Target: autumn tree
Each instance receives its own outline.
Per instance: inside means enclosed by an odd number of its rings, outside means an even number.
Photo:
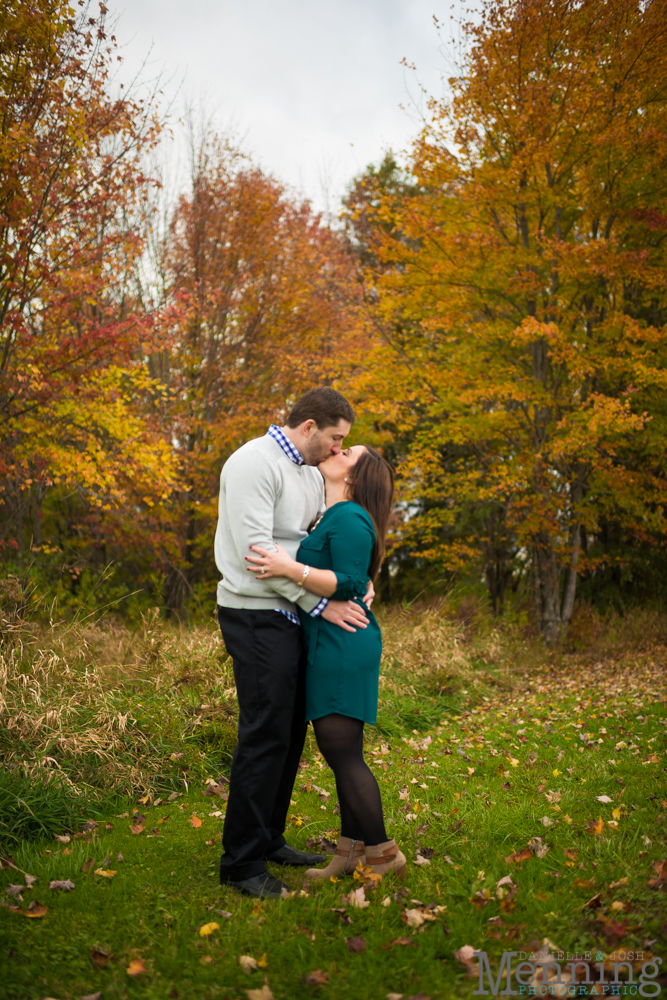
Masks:
[[[86,5],[77,17],[65,0],[7,0],[0,14],[0,461],[2,525],[0,536],[21,553],[30,536],[39,544],[43,497],[59,488],[104,511],[131,510],[134,524],[141,504],[151,504],[172,481],[173,462],[169,445],[161,430],[148,424],[135,404],[151,387],[141,363],[142,343],[150,340],[151,326],[132,293],[132,274],[143,246],[141,229],[136,226],[141,204],[152,182],[142,165],[159,132],[154,99],[124,92],[112,79],[116,39],[107,37],[104,4],[92,17]]]
[[[401,472],[411,513],[402,530],[415,551],[446,566],[465,566],[480,550],[475,523],[492,516],[499,545],[532,582],[537,619],[547,639],[557,638],[572,615],[579,570],[596,566],[582,541],[595,536],[603,522],[621,524],[627,535],[664,538],[665,436],[654,435],[646,462],[653,407],[664,390],[666,371],[665,240],[667,229],[667,2],[624,0],[515,0],[485,3],[480,24],[468,24],[469,56],[459,75],[450,80],[452,99],[430,102],[431,118],[415,145],[410,166],[421,194],[379,206],[380,266],[367,279],[377,300],[372,321],[384,333],[363,386],[377,411],[415,439]]]

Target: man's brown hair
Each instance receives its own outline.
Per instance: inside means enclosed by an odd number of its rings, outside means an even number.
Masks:
[[[350,404],[341,393],[328,386],[320,386],[312,389],[305,393],[295,404],[286,420],[287,427],[296,428],[309,419],[314,420],[319,430],[337,425],[342,418],[352,425],[355,419],[355,414]]]

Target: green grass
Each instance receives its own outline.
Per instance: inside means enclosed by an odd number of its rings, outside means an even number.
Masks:
[[[144,806],[131,799],[116,801],[90,840],[20,839],[10,847],[15,865],[37,878],[20,907],[37,898],[49,911],[37,920],[0,907],[3,971],[0,996],[19,1000],[67,1000],[100,992],[103,998],[239,998],[262,987],[264,974],[276,1000],[382,998],[388,993],[439,998],[472,996],[478,981],[468,978],[453,953],[466,943],[488,952],[494,970],[503,951],[532,951],[546,938],[563,951],[612,953],[614,947],[667,956],[664,893],[647,886],[656,873],[650,863],[667,857],[664,648],[595,660],[561,651],[528,660],[508,672],[493,637],[463,653],[447,622],[397,617],[385,623],[386,660],[378,728],[369,730],[368,757],[381,785],[390,831],[408,856],[407,903],[391,878],[369,895],[368,909],[348,908],[349,926],[332,909],[356,883],[350,878],[317,886],[308,896],[257,903],[217,884],[222,820],[208,814],[225,808],[220,799],[203,796],[205,766],[214,759],[214,740],[199,742],[188,791],[170,805]],[[308,838],[337,830],[333,779],[310,737],[287,827],[290,842],[304,849]],[[438,919],[412,931],[401,919],[410,899],[447,907]],[[503,860],[539,835],[550,851],[519,864]],[[510,873],[518,889],[512,905],[497,899],[496,882]],[[266,956],[266,968],[246,975],[238,964],[240,955]],[[109,880],[81,868],[91,858],[117,873]],[[135,836],[122,812],[145,814],[144,832]],[[326,986],[308,986],[303,978],[318,968],[329,974]],[[157,689],[146,666],[139,691],[172,692],[166,684]],[[67,893],[47,889],[50,880],[72,879],[77,888]],[[297,890],[303,881],[298,871],[272,868]],[[208,678],[209,689],[225,704],[226,680]],[[359,935],[367,942],[364,953],[350,953],[345,939]],[[103,970],[90,959],[93,948],[113,955]],[[200,705],[195,696],[182,694],[196,672],[176,687],[180,701]],[[5,868],[1,888],[24,881],[19,872]],[[326,805],[306,786],[309,781],[333,793]],[[134,979],[125,971],[138,958],[149,971]],[[139,730],[149,736],[157,711],[154,704]],[[487,888],[492,900],[480,910],[470,901]],[[212,920],[221,926],[203,939],[199,928]],[[415,865],[417,846],[429,856],[430,865]],[[381,947],[407,935],[412,946]],[[605,824],[600,834],[587,829],[600,816]],[[600,892],[600,908],[583,906]],[[189,822],[194,811],[203,821],[198,829]],[[608,824],[623,803],[617,828]],[[178,722],[167,748],[178,744]]]

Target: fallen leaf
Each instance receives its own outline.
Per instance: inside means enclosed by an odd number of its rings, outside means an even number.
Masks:
[[[525,848],[520,851],[514,853],[505,857],[505,863],[508,864],[525,862],[533,857],[533,853],[529,848]]]
[[[574,887],[588,889],[592,888],[595,884],[595,878],[593,878],[586,880],[580,878],[576,878],[573,883]]]
[[[653,861],[652,866],[656,873],[659,878],[667,882],[667,860],[663,860],[661,861]]]
[[[256,959],[249,955],[241,955],[239,958],[239,964],[243,970],[248,975],[259,967]]]
[[[200,937],[210,936],[213,932],[219,929],[220,925],[215,922],[211,922],[203,925],[199,928],[199,933]]]
[[[81,1000],[101,1000],[103,992],[99,991],[93,994],[89,994],[81,997]]]
[[[386,996],[386,1000],[404,1000],[405,995],[397,993],[387,993]]]
[[[382,875],[374,872],[371,866],[359,862],[354,870],[353,877],[356,881],[362,882],[363,886],[368,886],[372,888],[376,887],[382,879]]]
[[[267,979],[265,975],[264,984],[261,989],[247,989],[245,990],[248,1000],[275,1000],[274,996],[269,987]]]
[[[257,961],[257,966],[261,969],[266,969],[269,965],[266,953],[264,953]]]
[[[81,868],[82,872],[87,873],[91,869],[95,862],[94,856],[90,858],[90,859],[83,864]]]
[[[225,919],[229,919],[233,916],[231,911],[227,911],[223,909],[214,909],[217,914]]]
[[[69,892],[75,888],[75,884],[70,879],[62,881],[49,881],[49,890],[61,890]]]
[[[43,918],[47,912],[47,907],[36,900],[31,902],[25,910],[19,910],[23,915],[30,918]]]
[[[194,828],[199,828],[202,824],[202,820],[194,813],[193,813],[189,821]]]
[[[622,940],[627,934],[627,928],[618,922],[613,920],[610,920],[605,923],[602,929],[604,935],[607,939],[608,943],[615,944]]]
[[[414,863],[420,866],[430,866],[430,860],[424,857],[417,851],[415,858]]]
[[[459,963],[463,965],[466,971],[466,976],[470,978],[477,978],[479,974],[479,965],[478,960],[474,958],[474,952],[478,950],[469,945],[464,945],[461,949],[453,952],[454,956]]]
[[[360,953],[364,951],[366,947],[366,942],[362,937],[358,935],[344,940],[350,952],[355,953]]]
[[[625,904],[621,901],[614,901],[611,905],[611,910],[615,912],[619,912],[625,910]]]
[[[101,949],[97,948],[93,948],[90,953],[93,963],[100,968],[105,968],[113,956],[111,952],[108,953]]]
[[[366,908],[371,904],[366,900],[364,887],[363,886],[358,889],[350,891],[348,894],[341,897],[341,901],[344,905],[359,908]]]
[[[627,885],[629,881],[629,877],[624,877],[617,881],[618,882],[613,882],[609,884],[609,889],[615,889]]]
[[[133,977],[149,973],[145,966],[143,959],[131,960],[126,970],[127,974]]]
[[[204,955],[199,959],[200,963],[205,964],[211,964],[213,961],[213,957],[210,955]]]
[[[380,946],[384,950],[388,950],[397,946],[416,947],[416,942],[409,936],[402,937],[393,939],[389,944]]]
[[[600,816],[597,821],[593,820],[588,820],[587,831],[589,833],[596,836],[601,834],[604,828],[604,822]]]
[[[130,830],[132,834],[137,835],[141,834],[144,830],[144,826],[141,822],[134,825],[130,825]]]
[[[577,849],[564,848],[564,852],[565,856],[571,861],[575,862],[578,858],[578,854]]]
[[[27,889],[31,888],[33,884],[37,881],[37,877],[26,873],[24,873],[25,880]]]
[[[117,861],[122,863],[124,861],[124,857],[122,853],[122,851],[119,851],[117,859]]]
[[[6,889],[7,894],[13,897],[20,897],[21,893],[27,888],[25,886],[16,884],[17,885],[11,884]]]
[[[319,969],[317,969],[303,976],[303,982],[307,985],[326,985],[329,978],[329,973]]]
[[[601,900],[601,893],[598,893],[581,906],[585,909],[596,909],[602,905]]]
[[[58,843],[65,844],[69,844],[72,838],[68,835],[60,835],[54,834],[54,837]]]
[[[543,843],[542,838],[538,837],[533,837],[529,842],[528,847],[534,854],[538,858],[544,858],[550,849],[547,845]]]
[[[600,795],[602,796],[596,796],[597,801],[601,802],[602,803],[607,804],[612,802],[612,800],[609,796],[605,795]]]
[[[113,870],[99,868],[95,870],[94,874],[106,878],[110,878],[114,877],[117,872]]]

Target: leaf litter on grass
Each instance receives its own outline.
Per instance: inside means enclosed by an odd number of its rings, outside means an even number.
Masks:
[[[588,742],[582,745],[583,755],[575,757],[576,750],[558,737],[559,726],[567,735],[567,722],[585,720],[585,733],[591,733],[600,725],[590,718],[604,711],[606,706],[611,710],[630,702],[623,689],[628,672],[617,681],[607,679],[604,665],[594,670],[580,669],[531,678],[515,687],[513,696],[487,689],[488,702],[481,703],[471,679],[465,682],[470,687],[471,703],[460,705],[456,718],[452,709],[430,733],[431,743],[426,745],[422,735],[405,731],[405,739],[395,734],[387,743],[383,758],[389,769],[379,769],[378,774],[389,815],[394,817],[396,839],[410,859],[421,857],[431,861],[430,866],[408,862],[410,884],[414,886],[411,894],[427,900],[438,890],[449,903],[449,893],[461,893],[460,880],[466,872],[484,866],[489,872],[489,884],[478,889],[488,889],[492,900],[478,913],[472,907],[472,919],[483,935],[488,930],[523,944],[519,927],[525,926],[527,916],[533,922],[541,919],[545,908],[538,905],[542,898],[549,899],[548,907],[557,911],[564,906],[569,914],[587,898],[581,891],[573,890],[570,869],[565,866],[565,858],[570,865],[585,864],[589,870],[576,873],[588,880],[591,861],[607,866],[595,852],[607,852],[609,838],[616,835],[605,820],[601,834],[585,835],[595,802],[612,787],[618,788],[616,768],[625,767],[620,772],[628,785],[627,802],[639,808],[619,808],[626,803],[617,802],[619,817],[614,816],[611,803],[600,803],[609,806],[614,820],[637,841],[649,827],[644,819],[648,806],[630,800],[638,778],[629,778],[636,771],[642,776],[642,760],[627,756],[632,751],[609,751],[607,755],[620,760],[619,764],[607,764],[605,755]],[[583,933],[605,945],[616,937],[626,942],[642,941],[621,910],[612,910],[611,899],[605,905],[606,891],[600,895],[602,905],[578,911],[583,917],[573,917],[567,945]],[[365,922],[376,912],[392,916],[391,896],[386,911],[372,909],[382,905],[380,894],[376,899],[367,884],[362,899],[368,906],[357,907],[349,900],[346,906],[330,908],[344,912],[331,914],[327,919],[339,921],[354,914],[355,931],[368,942],[364,963],[380,943],[374,944]],[[599,886],[610,884],[626,872],[636,874],[638,863],[646,866],[642,886],[650,878],[659,883],[661,874],[653,863],[658,856],[647,837],[644,846],[649,855],[644,861],[625,848],[625,841],[618,841],[619,859],[628,868],[599,870]],[[421,927],[405,927],[407,944],[390,933],[380,939],[385,951],[404,954],[417,972],[417,951],[412,959],[414,945],[424,940],[418,936],[423,929],[434,941],[435,921],[425,919]],[[514,900],[518,923],[510,923],[512,918],[503,913],[504,924],[487,924],[488,914],[493,918],[503,900],[497,898],[497,888],[512,890],[508,883],[498,886],[508,869],[502,867],[502,856],[511,867],[513,881],[522,883],[523,893]],[[299,800],[297,808],[309,836],[333,840],[337,834],[313,823],[313,806],[306,805],[306,799],[317,802],[320,793],[312,790]],[[535,831],[534,820],[546,811],[550,823],[547,834],[542,831],[542,845],[552,850],[545,863],[560,870],[560,878],[546,868],[543,858],[526,846]],[[358,881],[336,886],[315,886],[324,903],[336,902],[341,893],[364,887]],[[473,775],[454,767],[451,752],[457,744],[460,740],[474,770]],[[177,840],[197,850],[201,844],[188,821],[186,831],[179,830]],[[326,773],[309,755],[308,767],[319,787],[328,784]],[[552,727],[544,732],[540,726],[537,751],[531,748],[531,739],[538,715]],[[234,908],[234,934],[243,935],[249,919]],[[143,838],[131,836],[123,823],[124,831],[113,831],[111,837],[122,836],[137,850]],[[530,887],[535,881],[554,877],[548,893],[536,893]],[[196,805],[190,792],[182,801],[186,822]],[[458,811],[454,830],[447,832],[445,819],[453,805]],[[303,919],[299,910],[303,897],[297,891],[289,897],[294,900],[296,922]],[[325,934],[317,934],[322,966],[328,947]],[[628,746],[634,746],[630,721],[623,715],[619,721],[625,726]],[[415,843],[430,828],[431,849]],[[499,778],[494,754],[503,754],[504,771]],[[401,912],[420,909],[418,905],[406,901],[400,905]],[[646,692],[655,688],[644,682],[642,692],[637,691],[633,698],[647,697]],[[450,907],[452,914],[448,922],[454,924],[459,918],[456,907]],[[617,687],[610,703],[604,686]],[[643,773],[647,779],[655,764],[649,760]],[[530,813],[531,802],[542,802],[542,808]],[[446,964],[440,971],[447,981],[451,973]],[[552,776],[559,778],[557,791],[550,787]],[[642,676],[640,672],[630,680],[642,686]],[[178,874],[173,884],[178,887],[186,876]],[[388,679],[401,688],[395,671]],[[523,864],[526,876],[513,875]],[[73,893],[68,905],[78,903],[77,893]],[[406,799],[400,797],[400,790],[410,788]],[[435,848],[433,858],[428,858],[425,851]],[[350,955],[345,960],[359,962],[358,956]],[[606,727],[613,730],[613,720],[606,719]],[[508,744],[513,740],[522,745],[513,749]],[[559,707],[567,704],[567,710],[558,715]],[[597,919],[602,910],[608,922]],[[522,735],[515,735],[516,726],[521,726]],[[658,904],[661,897],[657,893],[651,894]],[[546,735],[551,746],[540,743]],[[563,764],[554,767],[564,752]],[[476,939],[470,935],[453,941]],[[563,812],[554,812],[556,805],[562,806]],[[39,868],[37,873],[43,877],[45,869]],[[660,802],[650,806],[659,811]],[[500,736],[500,731],[508,733],[506,739]],[[191,884],[186,881],[183,886],[190,890]],[[271,920],[271,911],[267,910],[269,925]],[[431,782],[431,773],[439,779]],[[394,935],[402,925],[397,923]],[[136,813],[131,823],[137,824]],[[568,856],[567,851],[573,851],[574,857]],[[638,924],[635,908],[633,919]],[[137,863],[135,854],[130,863]],[[174,809],[176,821],[180,814]],[[588,784],[581,779],[582,772]]]

